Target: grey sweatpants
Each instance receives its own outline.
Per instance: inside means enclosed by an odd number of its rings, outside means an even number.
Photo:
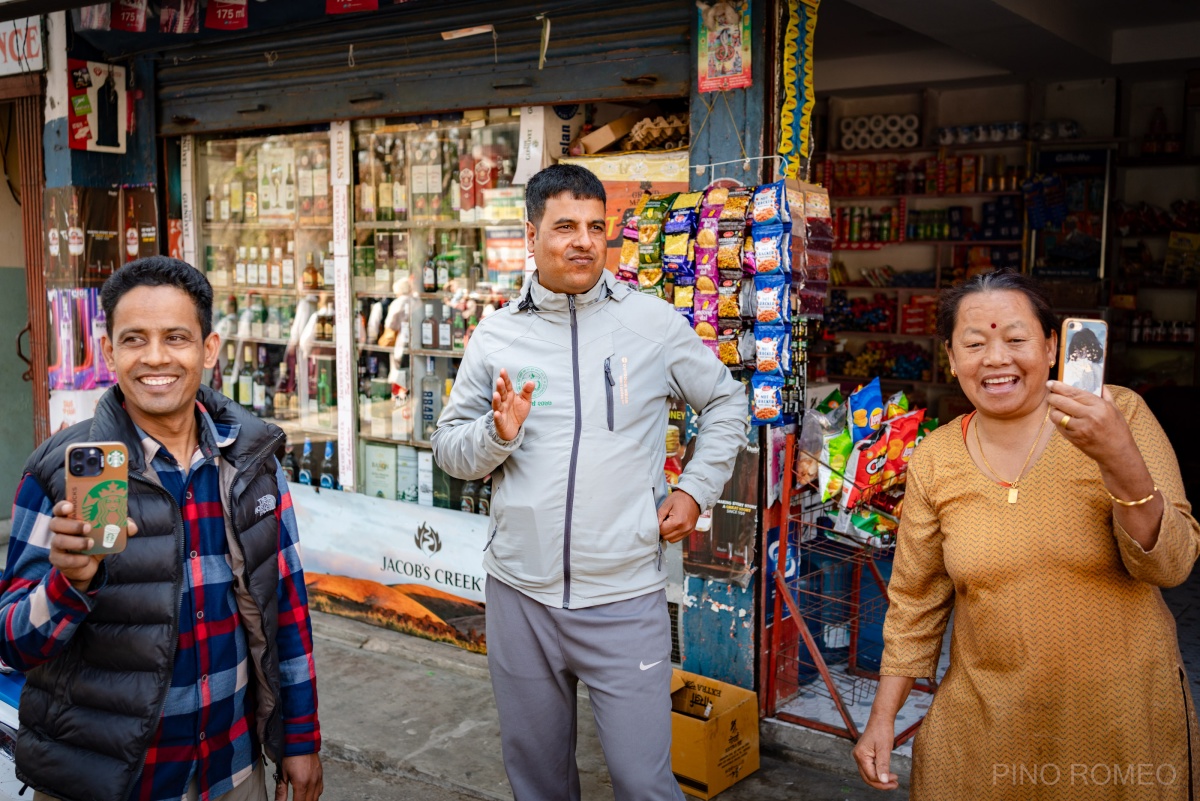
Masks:
[[[670,769],[670,626],[664,590],[624,601],[581,609],[565,609],[543,605],[490,576],[486,584],[486,630],[489,667],[500,720],[503,760],[516,801],[578,801],[582,795],[575,757],[577,718],[576,690],[580,680],[588,687],[596,724],[611,778],[616,801],[682,801],[683,795]]]

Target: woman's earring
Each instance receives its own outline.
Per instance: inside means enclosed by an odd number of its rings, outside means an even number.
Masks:
[[[951,367],[951,373],[952,377],[957,378],[957,374],[955,369]]]

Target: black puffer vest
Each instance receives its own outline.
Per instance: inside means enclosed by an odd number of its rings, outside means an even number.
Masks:
[[[125,801],[144,764],[148,748],[156,732],[170,684],[178,639],[185,547],[182,515],[173,497],[148,476],[141,443],[123,405],[121,391],[115,387],[102,397],[94,417],[52,436],[31,455],[25,469],[55,502],[64,497],[66,445],[86,441],[121,441],[129,447],[129,514],[139,528],[124,552],[105,558],[106,581],[95,597],[94,606],[66,648],[53,660],[29,672],[20,703],[16,762],[17,776],[35,789],[65,801]],[[277,646],[278,525],[271,504],[258,504],[259,498],[277,493],[273,456],[284,434],[205,386],[197,396],[215,421],[241,424],[238,438],[220,453],[220,475],[237,604],[249,646],[256,732],[269,757],[279,766],[284,745]]]

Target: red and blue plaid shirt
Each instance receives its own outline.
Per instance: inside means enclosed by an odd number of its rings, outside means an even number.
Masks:
[[[144,769],[129,795],[130,801],[173,801],[182,797],[194,778],[203,801],[225,794],[249,777],[261,751],[247,697],[250,669],[247,641],[235,601],[218,472],[218,451],[235,441],[239,427],[216,424],[202,405],[196,403],[201,443],[185,468],[156,440],[139,430],[149,471],[179,503],[184,523],[186,555],[177,651],[171,683],[158,730],[147,753]],[[35,479],[25,474],[17,491],[7,566],[0,581],[0,659],[18,669],[27,670],[54,658],[67,644],[92,607],[92,593],[81,593],[48,561],[52,502]],[[320,748],[312,638],[292,500],[281,468],[277,465],[276,516],[279,522],[278,643],[286,756],[314,753]]]

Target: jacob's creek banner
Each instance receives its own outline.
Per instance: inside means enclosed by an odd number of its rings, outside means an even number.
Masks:
[[[488,518],[450,510],[327,490],[320,493],[308,486],[291,485],[311,608],[354,618],[402,632],[454,643],[472,650],[484,651],[484,593],[485,573],[482,566]]]

